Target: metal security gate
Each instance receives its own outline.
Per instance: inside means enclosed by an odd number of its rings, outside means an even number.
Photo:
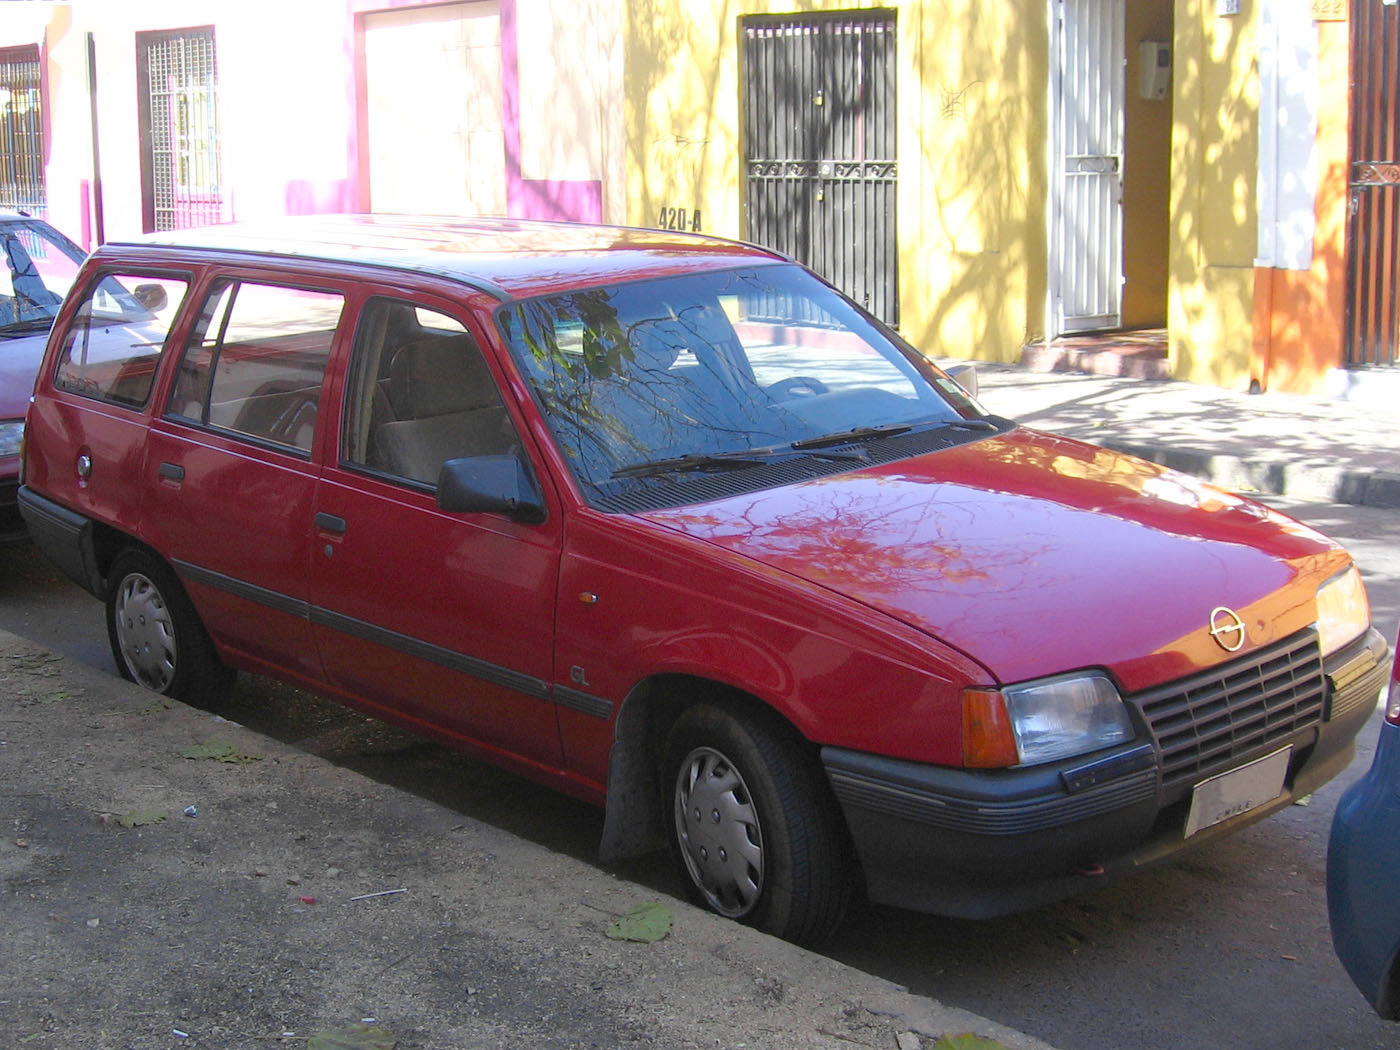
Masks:
[[[1051,297],[1053,334],[1116,328],[1121,325],[1123,262],[1122,174],[1124,103],[1124,0],[1056,0],[1055,51],[1052,73],[1054,165],[1052,194]]]
[[[876,316],[893,325],[898,323],[895,205],[895,20],[893,11],[873,10],[797,16],[750,16],[742,19],[741,74],[744,94],[745,198],[748,239],[784,252],[811,267]]]
[[[214,31],[212,27],[176,31],[137,34],[139,95],[141,113],[143,214],[146,231],[178,229],[211,224],[224,219],[217,112],[217,87]]]
[[[1349,173],[1348,278],[1345,344],[1348,367],[1400,364],[1400,316],[1397,312],[1397,291],[1400,287],[1400,82],[1400,16],[1395,5],[1384,0],[1351,0],[1351,47],[1352,69]]]
[[[23,47],[0,49],[0,208],[22,210],[31,214],[44,215],[47,203],[43,154],[43,137],[40,58],[37,44]]]

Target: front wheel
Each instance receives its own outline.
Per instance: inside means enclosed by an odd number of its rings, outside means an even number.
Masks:
[[[124,678],[161,694],[188,700],[216,701],[227,692],[234,674],[222,663],[181,585],[165,563],[145,550],[134,548],[122,552],[114,561],[108,579],[106,602],[109,641],[118,670]]]
[[[839,924],[849,898],[850,883],[843,830],[822,776],[783,727],[725,705],[702,703],[685,710],[672,729],[666,749],[664,773],[669,790],[668,826],[670,846],[692,898],[712,910],[797,943],[812,943],[828,937]]]

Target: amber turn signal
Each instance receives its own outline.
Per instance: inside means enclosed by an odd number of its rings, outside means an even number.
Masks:
[[[976,768],[1004,768],[1017,765],[1020,761],[1011,724],[1002,695],[997,690],[969,688],[963,691],[963,737],[962,750],[964,766]]]

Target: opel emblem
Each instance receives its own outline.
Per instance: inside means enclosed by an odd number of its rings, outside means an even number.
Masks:
[[[1220,606],[1212,610],[1209,621],[1209,632],[1216,642],[1227,652],[1238,652],[1246,643],[1246,631],[1244,623],[1238,614],[1227,607]]]

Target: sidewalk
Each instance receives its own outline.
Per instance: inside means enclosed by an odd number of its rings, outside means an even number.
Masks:
[[[933,1050],[942,1036],[972,1033],[1014,1050],[1050,1050],[1042,1042],[671,899],[663,900],[675,920],[668,937],[651,944],[610,941],[606,929],[616,917],[658,894],[457,812],[197,709],[174,703],[0,631],[0,873],[6,948],[0,967],[0,1030],[6,1047],[243,1050],[302,1046],[321,1032],[345,1032],[337,1047],[454,1050],[523,1048],[824,1050]]]
[[[1188,383],[1072,373],[1032,372],[1020,367],[977,363],[981,403],[989,410],[1034,428],[1079,438],[1165,464],[1236,491],[1277,494],[1307,500],[1400,509],[1400,397],[1387,405],[1269,393],[1252,395]]]

